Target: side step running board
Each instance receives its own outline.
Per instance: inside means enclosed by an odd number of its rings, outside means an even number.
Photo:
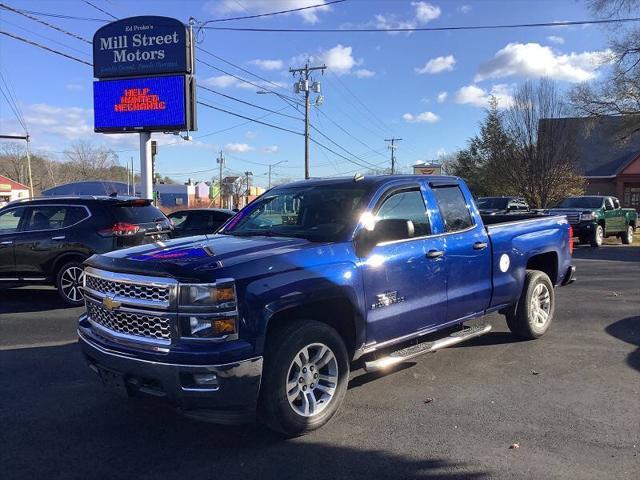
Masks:
[[[406,347],[391,353],[387,356],[370,361],[365,362],[365,369],[368,371],[377,371],[385,369],[421,355],[427,353],[451,346],[487,333],[492,329],[491,325],[486,324],[466,328],[462,330],[455,332],[448,336],[437,340],[420,343]]]

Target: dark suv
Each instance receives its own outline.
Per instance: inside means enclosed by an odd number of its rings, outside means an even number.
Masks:
[[[14,202],[0,209],[0,288],[36,284],[54,284],[63,300],[72,305],[83,304],[82,281],[83,271],[82,262],[94,253],[105,253],[113,250],[167,239],[172,228],[166,216],[148,200],[126,197],[50,197]]]

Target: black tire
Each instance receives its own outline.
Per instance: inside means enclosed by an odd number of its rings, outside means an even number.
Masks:
[[[321,322],[310,320],[300,320],[287,325],[271,334],[273,338],[268,338],[265,354],[263,375],[259,403],[259,416],[270,428],[287,436],[300,436],[323,426],[334,416],[343,401],[347,388],[350,365],[348,354],[344,342],[336,330]],[[299,388],[298,395],[294,401],[300,401],[310,394],[316,398],[318,390],[313,390],[302,382],[302,372],[296,373],[294,361],[305,347],[320,344],[329,348],[335,360],[330,363],[337,368],[335,387],[332,397],[327,400],[322,396],[313,402],[318,412],[308,417],[295,410],[296,406],[289,401],[287,383],[291,381],[291,374],[295,378],[300,375],[300,384],[304,386]],[[322,374],[328,366],[316,367],[314,375]],[[311,374],[313,368],[309,367],[307,371]],[[302,365],[313,365],[311,361]],[[333,385],[327,383],[321,386]],[[304,387],[306,393],[301,392]]]
[[[71,261],[64,264],[59,270],[56,277],[56,281],[55,285],[62,300],[70,306],[79,306],[84,304],[84,297],[82,289],[82,278],[80,274],[84,267],[81,261]]]
[[[627,231],[621,235],[621,239],[623,244],[628,245],[634,242],[633,241],[634,230],[632,225],[628,225],[630,226],[627,226]]]
[[[592,237],[590,241],[590,245],[597,248],[602,246],[604,240],[605,234],[604,228],[603,226],[598,224],[595,229],[593,233]]]
[[[506,316],[507,324],[511,332],[518,337],[524,339],[537,339],[544,335],[548,329],[553,319],[555,308],[555,298],[553,285],[549,277],[543,272],[535,270],[527,270],[524,283],[523,291],[517,305],[507,311]],[[547,316],[544,322],[539,321],[542,317],[536,314],[539,312],[533,308],[532,301],[534,294],[538,295],[539,292],[548,294],[548,309],[544,312]],[[538,296],[539,300],[540,309],[545,310],[542,306],[542,297]]]

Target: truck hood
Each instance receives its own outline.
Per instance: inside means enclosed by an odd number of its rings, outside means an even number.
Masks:
[[[217,275],[214,270],[231,268],[248,263],[300,250],[316,244],[304,239],[294,238],[256,236],[250,237],[239,237],[227,235],[203,235],[172,240],[145,245],[93,256],[86,261],[87,265],[97,268],[117,272],[175,278],[184,282],[208,281]]]

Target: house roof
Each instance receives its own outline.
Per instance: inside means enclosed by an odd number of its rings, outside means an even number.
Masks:
[[[634,134],[624,139],[624,118],[619,116],[605,116],[594,119],[585,117],[554,119],[542,119],[540,131],[544,133],[543,122],[552,122],[557,125],[562,124],[562,128],[566,129],[566,133],[575,138],[579,164],[584,175],[588,177],[609,176],[615,176],[640,155],[640,134]]]
[[[30,189],[27,186],[20,183],[14,181],[7,177],[0,175],[0,184],[10,185],[12,190],[26,190]]]

